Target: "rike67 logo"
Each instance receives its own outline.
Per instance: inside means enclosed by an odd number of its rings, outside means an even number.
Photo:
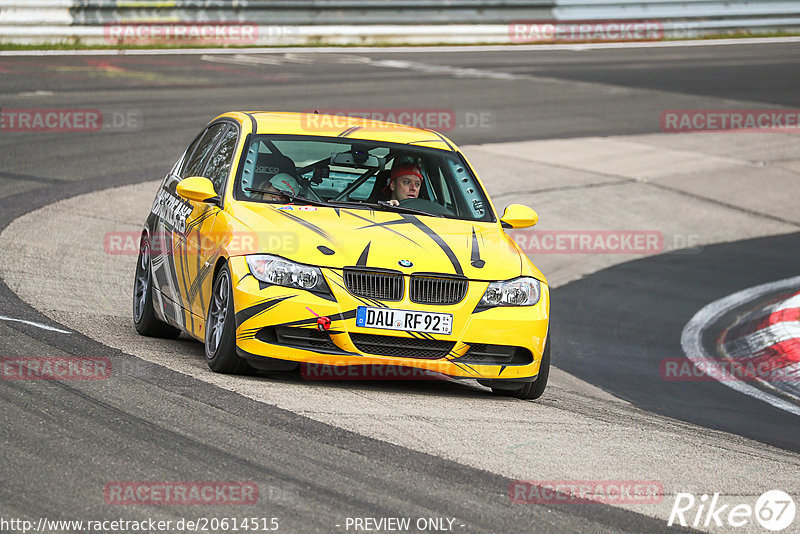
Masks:
[[[669,526],[677,525],[705,529],[724,526],[725,530],[749,526],[748,531],[752,531],[754,519],[762,528],[772,531],[781,531],[792,525],[796,514],[796,504],[790,495],[780,490],[771,490],[760,495],[753,506],[747,503],[725,503],[721,502],[719,493],[714,493],[711,499],[706,493],[699,497],[689,493],[677,493],[667,524]]]

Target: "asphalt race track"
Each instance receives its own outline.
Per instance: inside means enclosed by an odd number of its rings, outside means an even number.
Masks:
[[[347,518],[450,518],[454,532],[651,532],[680,530],[666,524],[676,493],[721,493],[733,502],[752,502],[766,490],[781,489],[800,498],[800,427],[798,417],[713,382],[669,382],[659,375],[659,361],[681,356],[681,330],[699,308],[734,291],[799,274],[799,134],[662,134],[660,112],[672,109],[799,108],[800,52],[797,43],[590,50],[492,51],[298,51],[257,54],[0,56],[1,109],[70,108],[101,109],[106,120],[100,132],[0,132],[0,356],[100,356],[112,359],[113,377],[97,381],[0,381],[0,436],[5,454],[0,469],[0,517],[5,518],[169,520],[253,516],[278,519],[282,532],[348,532]],[[696,249],[644,256],[530,255],[552,282],[553,376],[545,397],[534,403],[495,397],[473,382],[306,383],[297,376],[227,377],[206,369],[201,345],[190,340],[162,341],[137,337],[128,317],[134,258],[106,255],[101,246],[105,231],[139,229],[150,206],[156,185],[207,120],[230,109],[310,110],[315,109],[447,109],[457,121],[446,132],[474,162],[499,209],[519,199],[538,209],[541,229],[660,229],[676,246],[697,237]],[[116,481],[251,481],[258,485],[258,500],[241,506],[109,505],[102,490]],[[515,481],[658,481],[665,493],[659,503],[511,503],[508,486]],[[736,532],[765,532],[754,522]]]
[[[554,314],[554,343],[566,357],[561,360],[561,368],[598,386],[646,410],[711,428],[731,432],[800,453],[800,425],[787,423],[787,413],[740,394],[716,382],[666,382],[660,374],[659,361],[682,355],[680,343],[681,330],[697,310],[707,303],[746,287],[795,276],[800,263],[797,250],[800,233],[708,246],[698,254],[666,254],[613,267],[559,289],[559,312]],[[621,285],[628,288],[625,294],[618,292]],[[606,310],[601,316],[596,313],[598,307]],[[649,299],[639,298],[642,293],[650,295]],[[653,305],[654,297],[658,295],[658,305]],[[616,361],[616,365],[608,366],[607,361]]]

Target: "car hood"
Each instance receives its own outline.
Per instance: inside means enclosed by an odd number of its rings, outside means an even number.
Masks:
[[[333,268],[359,266],[391,269],[409,273],[429,272],[462,275],[474,280],[503,280],[517,277],[523,272],[522,261],[530,263],[519,251],[512,239],[493,223],[476,222],[384,211],[322,207],[270,205],[238,201],[230,207],[231,214],[257,234],[259,252],[276,254],[301,263]],[[545,280],[534,267],[535,275]],[[531,272],[532,265],[524,271]]]

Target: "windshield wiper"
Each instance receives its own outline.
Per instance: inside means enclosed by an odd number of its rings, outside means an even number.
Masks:
[[[430,213],[425,211],[407,207],[393,205],[386,201],[378,201],[377,203],[356,201],[337,201],[329,200],[328,205],[333,204],[350,206],[382,210],[387,211],[396,211],[406,213],[437,217],[445,217],[440,214]]]
[[[282,191],[267,190],[254,188],[244,188],[245,191],[258,193],[283,196],[293,202],[304,203],[311,205],[325,207],[330,205],[325,202],[298,196]],[[284,203],[277,201],[273,201],[269,203]]]

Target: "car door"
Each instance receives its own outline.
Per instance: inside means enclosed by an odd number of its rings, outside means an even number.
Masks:
[[[189,288],[185,282],[187,243],[187,230],[189,223],[206,214],[210,206],[205,203],[201,206],[179,196],[176,191],[177,184],[184,178],[202,172],[209,155],[229,126],[227,123],[216,123],[211,125],[198,135],[187,150],[180,165],[176,166],[165,179],[155,199],[152,211],[156,216],[153,232],[153,272],[155,283],[163,300],[162,308],[166,319],[185,328],[193,330],[193,318],[188,314],[185,299]]]
[[[220,239],[226,233],[218,229],[218,218],[222,203],[216,204],[205,202],[187,201],[192,207],[192,211],[186,222],[186,226],[181,241],[176,242],[176,272],[180,281],[181,305],[191,313],[188,326],[196,335],[202,335],[202,325],[213,282],[214,261],[219,253],[221,246]],[[207,155],[201,167],[188,167],[185,177],[194,176],[201,176],[210,179],[222,202],[227,180],[231,170],[239,132],[236,125],[228,123]]]

